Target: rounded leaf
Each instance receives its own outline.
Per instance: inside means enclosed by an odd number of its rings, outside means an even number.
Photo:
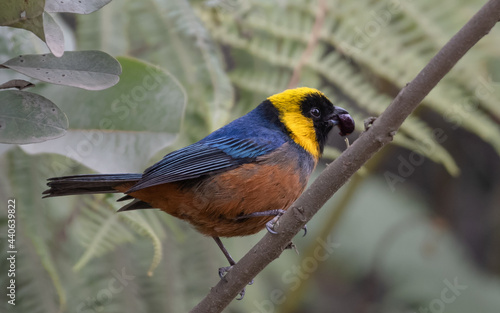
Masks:
[[[68,116],[70,128],[64,137],[41,144],[22,146],[24,150],[30,153],[40,153],[44,152],[57,153],[77,161],[97,171],[104,172],[136,172],[144,170],[150,158],[161,149],[173,143],[180,130],[186,103],[186,92],[180,83],[167,71],[135,59],[118,57],[123,66],[123,73],[119,83],[111,88],[101,91],[88,91],[80,89],[70,89],[52,85],[33,88],[51,97]],[[55,170],[62,168],[55,175],[65,175],[63,163],[61,166],[55,166]]]
[[[50,83],[77,87],[89,90],[100,90],[108,88],[116,84],[119,80],[119,76],[121,73],[121,67],[118,61],[106,53],[99,51],[67,51],[62,57],[57,57],[51,54],[33,55],[22,55],[7,61],[2,65],[28,76]]]
[[[32,93],[20,91],[9,91],[0,91],[0,142],[14,144],[24,144],[41,142],[59,137],[65,133],[68,126],[68,121],[65,115],[54,103],[42,96]]]
[[[63,55],[65,46],[64,41],[64,37],[63,32],[59,25],[55,21],[50,14],[44,12],[43,17],[43,27],[44,31],[45,41],[48,47],[54,56],[59,57]]]

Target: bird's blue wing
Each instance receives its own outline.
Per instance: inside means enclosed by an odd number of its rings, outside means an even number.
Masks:
[[[130,193],[145,188],[166,183],[174,182],[197,178],[206,175],[229,170],[242,164],[254,161],[258,156],[266,154],[270,152],[276,148],[276,144],[258,143],[248,139],[243,139],[223,137],[209,140],[204,140],[168,154],[161,161],[146,169],[141,178],[132,188],[126,192]]]

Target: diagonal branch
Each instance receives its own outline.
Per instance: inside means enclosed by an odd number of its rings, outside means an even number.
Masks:
[[[385,145],[391,141],[393,136],[404,121],[413,111],[424,98],[464,55],[474,45],[491,30],[500,18],[500,0],[490,0],[469,21],[433,58],[415,78],[412,82],[402,89],[390,105],[374,123],[370,129],[362,134],[344,153],[327,167],[313,183],[280,219],[280,224],[276,228],[278,235],[267,233],[233,268],[209,293],[191,312],[195,313],[204,312],[221,312],[256,275],[271,262],[279,256],[292,239],[336,191],[370,158]]]

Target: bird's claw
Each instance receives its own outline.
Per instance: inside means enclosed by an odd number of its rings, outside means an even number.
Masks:
[[[266,230],[272,234],[276,234],[278,233],[274,230],[274,226],[278,223],[278,219],[285,213],[283,212],[281,212],[274,217],[274,218],[266,223]],[[307,233],[307,225],[304,225],[302,229],[304,230],[303,238]]]
[[[237,300],[241,300],[243,299],[245,294],[246,288],[244,288],[240,291],[239,295],[241,296],[238,298],[235,299]]]
[[[237,300],[242,300],[245,294],[246,288],[246,287],[242,289],[239,294],[241,296],[238,298],[235,299]],[[248,284],[248,285],[252,285],[254,282],[253,278]]]
[[[267,231],[271,233],[272,234],[276,234],[278,233],[274,230],[274,226],[278,223],[278,219],[284,214],[280,212],[271,220],[266,223],[266,227]]]
[[[231,270],[233,266],[226,266],[228,267],[223,267],[219,268],[218,273],[219,273],[219,277],[222,279],[225,275],[225,274]]]
[[[228,273],[233,267],[234,266],[232,266],[226,266],[228,267],[223,267],[219,268],[219,275],[222,280],[227,272]],[[239,296],[241,297],[235,299],[238,300],[242,300],[245,294],[246,288],[242,288],[244,289],[240,291]],[[253,278],[248,284],[248,285],[252,285],[254,282]]]

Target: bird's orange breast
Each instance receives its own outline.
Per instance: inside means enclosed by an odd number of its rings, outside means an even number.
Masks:
[[[229,171],[205,178],[182,182],[169,183],[150,187],[130,193],[132,197],[137,198],[176,217],[188,221],[200,232],[209,236],[226,237],[250,235],[260,231],[273,216],[253,217],[242,219],[236,218],[256,212],[280,209],[285,210],[300,196],[306,185],[308,177],[305,177],[297,160],[288,157],[288,162],[275,162],[276,158],[271,157],[257,162],[245,164]],[[123,186],[116,188],[125,192],[130,186]],[[306,171],[308,176],[311,171]]]

